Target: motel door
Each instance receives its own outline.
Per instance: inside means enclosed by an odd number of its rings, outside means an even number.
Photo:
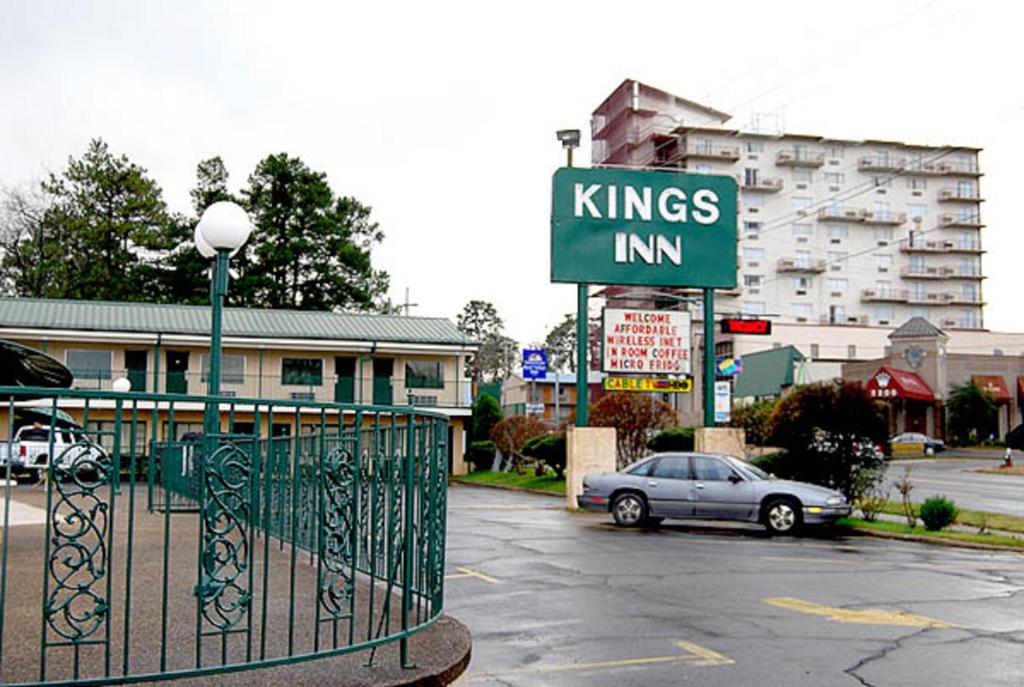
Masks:
[[[925,404],[909,401],[905,403],[905,432],[926,433],[927,421],[927,412],[928,408]]]

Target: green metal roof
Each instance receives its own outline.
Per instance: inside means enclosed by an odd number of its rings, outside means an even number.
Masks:
[[[449,319],[373,314],[234,308],[224,308],[223,335],[229,337],[312,339],[458,345],[474,345]],[[0,328],[51,329],[209,336],[212,310],[207,306],[16,298],[0,298]]]
[[[737,378],[734,391],[734,397],[754,397],[777,396],[781,394],[784,388],[791,386],[794,382],[794,363],[803,360],[803,356],[793,345],[747,354],[742,357],[743,371]]]

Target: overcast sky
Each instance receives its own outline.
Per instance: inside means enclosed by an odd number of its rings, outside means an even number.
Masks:
[[[65,2],[5,3],[0,39],[0,184],[18,184],[59,169],[98,135],[142,166],[163,186],[170,207],[185,211],[197,161],[221,154],[239,188],[260,157],[285,150],[328,174],[332,188],[370,205],[387,238],[374,254],[376,265],[390,272],[395,302],[410,288],[414,314],[454,318],[470,298],[492,301],[506,321],[508,333],[523,344],[538,340],[575,305],[575,286],[549,283],[549,177],[564,158],[553,131],[573,127],[585,131],[579,164],[589,163],[589,114],[626,77],[732,113],[734,126],[745,127],[754,112],[782,113],[786,130],[799,133],[982,147],[984,243],[986,326],[998,330],[1021,331],[1021,211],[1013,199],[1024,196],[1024,93],[1019,76],[1021,11],[1015,3],[893,2],[598,2],[496,3]]]

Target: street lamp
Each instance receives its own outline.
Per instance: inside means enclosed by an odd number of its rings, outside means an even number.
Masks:
[[[249,237],[252,228],[248,215],[239,205],[228,201],[219,201],[209,206],[204,212],[195,230],[194,239],[197,250],[206,258],[215,258],[211,281],[211,301],[212,311],[211,320],[210,363],[207,391],[208,396],[220,396],[220,375],[223,302],[227,291],[229,257],[239,250]],[[207,411],[207,433],[215,433],[219,426],[218,410],[211,405]]]

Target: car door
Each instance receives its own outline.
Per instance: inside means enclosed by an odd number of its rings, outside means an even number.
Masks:
[[[647,495],[652,515],[658,517],[674,517],[679,518],[692,517],[694,512],[693,503],[694,497],[688,456],[668,455],[660,458],[645,482],[644,490]]]
[[[695,516],[702,518],[736,520],[748,520],[755,505],[753,484],[746,480],[730,467],[726,461],[720,457],[707,455],[694,455],[692,459],[695,501]]]

